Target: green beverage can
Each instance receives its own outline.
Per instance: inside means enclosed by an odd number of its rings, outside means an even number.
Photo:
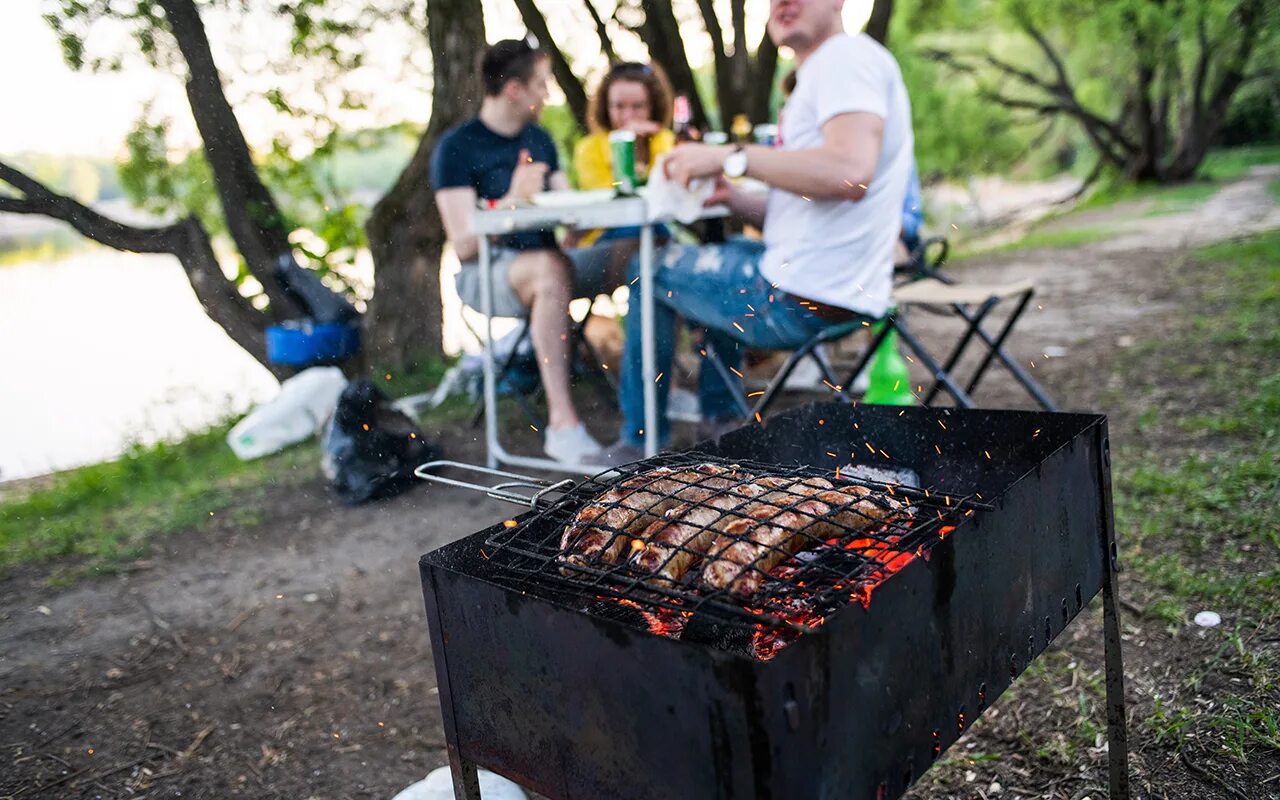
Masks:
[[[610,132],[608,139],[610,144],[612,170],[615,186],[620,194],[629,195],[634,194],[638,185],[635,161],[636,135],[633,131],[624,130]]]

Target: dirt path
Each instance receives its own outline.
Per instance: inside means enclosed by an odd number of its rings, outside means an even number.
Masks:
[[[507,516],[509,507],[449,489],[420,489],[388,502],[350,510],[334,503],[317,475],[292,488],[270,488],[261,501],[262,524],[247,531],[219,523],[161,542],[151,557],[131,570],[65,588],[49,587],[45,568],[27,568],[0,578],[0,797],[134,797],[385,798],[445,761],[416,563],[418,555]],[[959,265],[967,279],[996,281],[1029,276],[1040,286],[1039,309],[1027,314],[1014,347],[1066,408],[1094,408],[1103,388],[1092,384],[1095,362],[1113,347],[1131,344],[1176,305],[1163,280],[1191,244],[1279,226],[1280,213],[1265,190],[1277,170],[1263,170],[1225,188],[1196,212],[1156,218],[1133,217],[1116,239],[1070,250],[1029,251]],[[978,397],[988,405],[1030,405],[1004,375],[994,375]],[[475,462],[482,453],[470,430],[458,430],[444,436],[451,456]],[[923,317],[915,327],[928,340],[948,326]],[[1150,668],[1139,650],[1130,669]]]

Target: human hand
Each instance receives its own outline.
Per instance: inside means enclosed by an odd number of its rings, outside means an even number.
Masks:
[[[724,204],[732,206],[732,199],[735,189],[734,185],[722,174],[716,176],[714,187],[712,192],[704,201],[703,206],[707,207]]]
[[[514,203],[522,203],[528,201],[532,195],[544,190],[549,165],[545,163],[532,161],[528,149],[521,149],[519,153],[516,166],[513,172],[509,188],[504,200]]]
[[[621,129],[631,131],[637,134],[637,136],[650,136],[656,134],[661,130],[661,126],[655,121],[644,119],[633,119],[624,124]]]
[[[686,187],[693,178],[722,175],[725,159],[730,151],[729,147],[721,145],[711,145],[692,143],[686,143],[678,146],[665,155],[664,166],[665,174],[670,179]]]

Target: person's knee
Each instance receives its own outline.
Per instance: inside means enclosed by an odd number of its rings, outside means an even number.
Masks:
[[[558,251],[543,250],[526,254],[522,259],[519,270],[513,270],[512,275],[513,288],[524,297],[541,297],[562,295],[568,292],[572,282],[572,275],[567,258]]]

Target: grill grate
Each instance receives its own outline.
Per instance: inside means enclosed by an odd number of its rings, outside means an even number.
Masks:
[[[977,495],[960,496],[803,466],[790,467],[681,452],[642,460],[590,478],[523,521],[509,521],[486,539],[486,557],[522,585],[549,586],[578,595],[595,614],[617,604],[640,612],[653,632],[678,638],[692,619],[757,634],[766,628],[775,631],[754,648],[758,657],[769,658],[798,634],[816,629],[830,613],[854,601],[867,605],[874,587],[917,557],[928,558],[929,550],[978,509],[990,508]]]

